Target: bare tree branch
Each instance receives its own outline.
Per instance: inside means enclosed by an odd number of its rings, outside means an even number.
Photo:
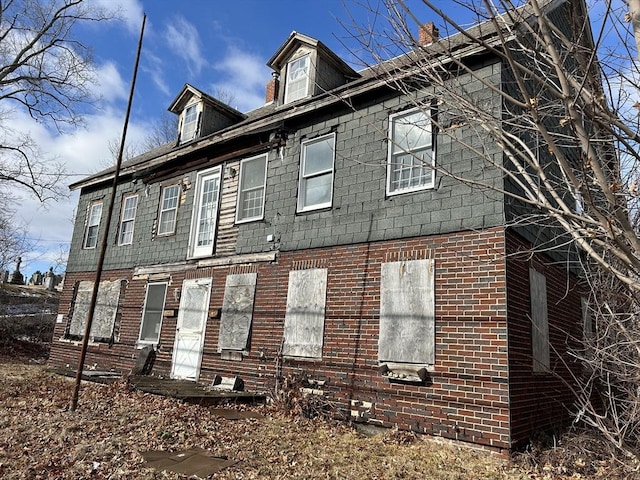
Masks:
[[[11,128],[11,121],[18,112],[26,112],[29,116],[47,127],[60,131],[66,126],[75,126],[82,123],[79,106],[93,102],[89,87],[95,82],[95,69],[92,61],[90,48],[74,38],[74,29],[81,23],[107,20],[113,18],[112,14],[85,0],[11,0],[0,2],[0,132],[0,180],[5,188],[12,184],[28,191],[42,202],[65,194],[59,182],[64,176],[64,170],[58,162],[45,157],[30,138]]]
[[[516,4],[510,0],[456,0],[442,9],[442,2],[421,1],[439,19],[438,29],[449,34],[430,45],[420,45],[415,33],[423,24],[415,7],[404,0],[360,1],[360,8],[369,8],[369,23],[352,28],[357,45],[351,52],[382,76],[387,85],[403,93],[430,116],[435,101],[438,113],[432,119],[439,136],[456,143],[476,161],[500,174],[499,179],[457,173],[436,162],[434,169],[445,178],[504,196],[512,226],[534,225],[559,235],[539,242],[538,251],[554,251],[573,259],[573,267],[580,271],[592,293],[588,308],[595,327],[586,339],[571,339],[582,347],[571,354],[583,364],[572,385],[576,400],[576,419],[598,428],[617,450],[637,461],[640,444],[640,332],[640,190],[640,74],[636,57],[640,46],[640,1],[628,0],[629,12],[622,12],[609,0],[597,3],[598,21],[591,25],[583,0],[556,1],[530,0]],[[486,63],[469,61],[481,52],[501,67],[499,80],[487,73]],[[550,5],[564,9],[566,21],[558,22],[548,10]],[[471,83],[482,85],[483,96],[464,87]],[[470,18],[482,24],[469,29],[461,23]],[[502,155],[495,155],[488,145],[497,145]]]

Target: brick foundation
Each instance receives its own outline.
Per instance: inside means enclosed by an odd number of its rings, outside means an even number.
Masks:
[[[213,277],[209,318],[206,329],[200,381],[208,381],[216,374],[242,377],[248,390],[274,391],[277,365],[281,361],[282,376],[304,373],[310,379],[320,381],[324,397],[353,420],[470,442],[498,449],[509,449],[514,441],[524,438],[534,427],[541,428],[555,422],[559,410],[554,395],[560,383],[549,376],[532,376],[530,365],[530,342],[527,331],[528,291],[527,263],[511,257],[505,262],[505,229],[496,228],[483,231],[290,252],[280,252],[276,262],[241,266],[210,267],[187,272],[189,278]],[[417,259],[427,256],[435,259],[436,348],[434,369],[426,385],[392,383],[379,373],[377,360],[381,262]],[[278,359],[282,343],[289,270],[315,267],[328,269],[327,299],[322,360]],[[226,275],[250,270],[258,273],[249,352],[241,361],[222,360],[217,350],[220,320],[210,314],[222,306]],[[132,279],[132,271],[107,271],[105,279],[128,279],[116,343],[90,345],[86,365],[128,372],[134,363],[147,279]],[[177,316],[164,316],[154,374],[170,374]],[[66,321],[56,327],[50,362],[54,365],[76,367],[80,344],[61,340]],[[549,275],[549,320],[567,313],[558,307],[566,279],[559,275]],[[92,272],[68,274],[59,312],[68,313],[73,282],[92,279]],[[174,288],[180,289],[186,272],[171,274],[165,312],[177,312],[179,302],[173,295]],[[507,236],[509,252],[525,246],[514,233]],[[579,313],[579,298],[566,304]],[[561,334],[552,334],[554,345],[563,343]],[[507,298],[510,325],[507,329]],[[567,325],[576,321],[568,315]]]

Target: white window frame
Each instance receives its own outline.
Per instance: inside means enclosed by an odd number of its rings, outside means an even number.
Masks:
[[[194,139],[197,135],[198,125],[198,121],[200,112],[199,103],[193,103],[188,105],[187,105],[183,111],[182,125],[181,126],[180,143],[185,143]],[[188,121],[191,109],[194,115],[193,119]]]
[[[218,166],[198,173],[197,178],[197,184],[194,196],[192,218],[190,233],[189,252],[189,258],[195,258],[209,256],[213,254],[217,229],[217,223],[219,212],[220,193],[222,184],[221,177],[222,166]],[[202,207],[202,203],[204,192],[203,185],[210,180],[217,180],[217,192],[213,200],[214,208],[211,228],[213,230],[210,243],[198,246],[198,238],[201,233]]]
[[[310,74],[311,68],[311,54],[309,53],[288,62],[286,69],[286,78],[284,102],[285,104],[307,97],[309,94]],[[302,61],[306,62],[306,74],[302,71],[298,76],[300,77],[291,79],[291,74],[293,66],[300,63]],[[299,88],[302,82],[304,82],[304,88]],[[295,90],[291,89],[293,85],[297,86]]]
[[[150,344],[157,345],[159,341],[163,318],[163,314],[166,303],[167,292],[168,288],[168,282],[149,282],[147,285],[143,310],[141,320],[138,342],[140,344]],[[146,317],[149,312],[148,305],[150,287],[157,287],[159,286],[164,286],[164,292],[162,304],[162,307],[159,311],[160,316],[157,331],[157,336],[155,339],[151,340],[147,338],[143,339],[142,336],[144,329]],[[157,311],[153,311],[154,314],[157,314]]]
[[[135,220],[139,198],[138,194],[130,194],[124,196],[122,203],[121,218],[119,229],[118,242],[119,246],[132,244],[135,224]],[[128,209],[126,204],[130,201],[135,199],[135,204],[131,210],[128,211],[133,215],[127,216]],[[124,230],[127,225],[131,225],[131,230],[126,232]],[[129,236],[128,240],[124,238],[125,232]]]
[[[335,151],[336,137],[335,133],[332,133],[301,142],[301,154],[299,180],[298,192],[297,209],[297,213],[332,207],[333,197],[335,161]],[[305,174],[307,148],[314,144],[326,141],[328,138],[332,138],[331,146],[332,150],[331,167],[323,170],[309,174]],[[315,204],[306,204],[305,202],[307,187],[309,180],[315,179],[327,175],[331,176],[330,199],[326,202]]]
[[[165,236],[172,235],[175,233],[177,221],[177,212],[180,201],[181,190],[180,186],[177,182],[176,184],[169,184],[162,187],[162,191],[160,201],[158,218],[157,229],[157,236]],[[175,206],[167,207],[165,206],[166,196],[167,192],[172,189],[176,189],[177,192]],[[163,217],[166,215],[173,215],[172,224],[172,228],[169,230],[161,230],[163,223]]]
[[[431,115],[426,113],[423,108],[413,108],[389,115],[388,136],[387,174],[386,193],[389,196],[430,189],[434,188],[436,175],[435,164],[435,153],[434,131],[431,119]],[[397,140],[394,136],[394,128],[403,117],[408,117],[417,113],[421,113],[425,116],[426,126],[426,130],[429,139],[428,143],[418,146],[414,149],[405,150],[400,147]],[[430,170],[431,176],[431,180],[427,183],[423,183],[406,187],[394,187],[393,182],[394,166],[399,163],[394,159],[408,154],[412,155],[411,156],[412,165],[408,165],[404,168],[409,171],[414,168],[426,168]],[[414,157],[414,152],[418,153],[425,152],[429,152],[429,164],[422,166],[412,163],[420,161]]]
[[[103,202],[95,202],[90,205],[87,212],[85,232],[83,242],[83,249],[95,249],[97,245],[101,218],[103,206]],[[95,210],[99,208],[97,215],[94,215]],[[93,232],[95,232],[95,237],[89,235]],[[91,237],[92,243],[88,244]]]
[[[242,223],[260,220],[264,219],[264,209],[266,193],[266,181],[268,161],[268,154],[264,154],[244,159],[240,162],[237,200],[236,209],[236,223]],[[245,172],[248,164],[255,162],[264,158],[264,167],[262,180],[262,184],[257,187],[245,188],[243,185],[246,174]],[[259,215],[245,216],[245,210],[242,205],[247,201],[247,196],[261,192],[260,209]]]

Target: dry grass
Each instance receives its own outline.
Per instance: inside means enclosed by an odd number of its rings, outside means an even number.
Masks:
[[[256,407],[266,418],[231,421],[212,415],[207,408],[187,404],[171,399],[129,391],[124,384],[104,385],[83,382],[79,407],[75,413],[67,411],[73,384],[71,380],[49,373],[42,366],[3,362],[0,366],[0,479],[75,479],[79,478],[112,479],[182,478],[173,473],[157,472],[144,466],[140,450],[178,450],[196,447],[207,449],[215,455],[237,460],[237,464],[210,477],[221,479],[313,479],[317,478],[362,479],[523,479],[528,477],[515,471],[502,460],[488,454],[436,443],[409,434],[391,431],[374,437],[364,437],[347,425],[321,420],[309,420],[285,415]]]
[[[43,366],[0,357],[0,479],[165,479],[187,478],[174,473],[161,472],[145,467],[140,452],[150,450],[175,451],[198,447],[208,450],[214,455],[235,460],[235,465],[210,477],[217,479],[423,479],[447,480],[512,479],[598,479],[637,478],[637,472],[625,471],[594,436],[581,434],[561,440],[561,446],[552,449],[535,447],[510,463],[486,452],[438,442],[406,432],[390,431],[371,437],[365,437],[346,424],[316,418],[312,420],[287,414],[273,407],[250,407],[265,416],[261,419],[227,420],[217,416],[209,409],[158,396],[129,391],[124,382],[108,386],[83,382],[78,410],[74,413],[67,411],[74,381],[48,372]]]

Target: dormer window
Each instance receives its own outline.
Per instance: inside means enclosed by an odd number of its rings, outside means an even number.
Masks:
[[[245,119],[245,115],[224,103],[186,83],[182,90],[169,107],[169,111],[179,116],[180,120],[178,131],[181,145],[197,138],[201,138],[240,122]]]
[[[285,97],[284,102],[287,103],[306,97],[309,93],[309,81],[310,55],[307,54],[288,63],[287,66],[286,82],[285,87]]]
[[[184,111],[184,115],[182,125],[181,134],[180,138],[182,143],[192,140],[196,136],[198,119],[198,104],[192,104],[187,107]]]
[[[287,104],[319,94],[330,91],[361,76],[327,47],[316,39],[294,31],[275,53],[267,63],[276,76],[276,80],[271,80],[267,86],[266,104],[274,102],[278,105]]]

